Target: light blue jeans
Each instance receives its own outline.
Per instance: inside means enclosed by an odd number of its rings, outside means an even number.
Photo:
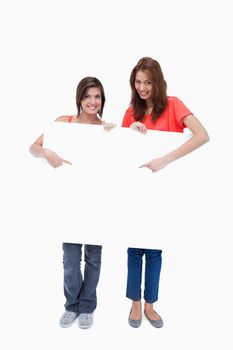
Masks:
[[[82,248],[83,244],[63,243],[63,257],[64,279],[64,294],[66,299],[65,308],[68,311],[72,311],[78,313],[92,313],[95,309],[97,305],[97,301],[96,290],[99,279],[101,263],[101,254],[102,246],[96,245],[84,245],[84,259],[85,263],[84,270],[84,275],[82,276],[81,268]]]

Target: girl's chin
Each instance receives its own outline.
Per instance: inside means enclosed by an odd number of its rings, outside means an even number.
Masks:
[[[141,99],[148,99],[149,98],[149,94],[142,94],[144,95],[140,94],[139,95]]]
[[[86,113],[91,114],[97,114],[98,112],[98,110],[96,109],[94,110],[86,110]]]

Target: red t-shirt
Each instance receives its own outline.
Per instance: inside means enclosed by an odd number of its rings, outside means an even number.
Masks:
[[[182,132],[185,127],[183,123],[183,118],[193,113],[183,104],[183,102],[176,97],[170,97],[169,95],[167,105],[164,111],[154,123],[151,119],[150,114],[147,114],[142,122],[148,129],[164,131],[178,132]],[[136,121],[134,117],[132,107],[129,107],[126,111],[122,123],[122,127],[130,127],[130,125]]]

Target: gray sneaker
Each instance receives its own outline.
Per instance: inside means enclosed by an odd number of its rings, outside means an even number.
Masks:
[[[77,316],[77,313],[75,312],[69,311],[65,311],[61,317],[59,321],[59,325],[64,328],[70,327],[73,323]]]
[[[82,329],[87,329],[91,327],[93,323],[93,313],[81,313],[79,316],[79,327]]]

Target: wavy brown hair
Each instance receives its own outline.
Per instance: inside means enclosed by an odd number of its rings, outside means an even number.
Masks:
[[[133,69],[131,73],[130,80],[130,84],[132,92],[131,95],[131,105],[133,109],[135,119],[142,122],[145,117],[147,109],[146,100],[141,99],[135,87],[135,81],[136,75],[138,71],[142,71],[148,74],[149,78],[152,83],[153,88],[152,91],[152,101],[154,106],[152,111],[151,116],[152,121],[155,121],[162,114],[166,107],[167,103],[167,85],[164,79],[163,73],[159,63],[155,60],[149,57],[144,57],[139,60],[137,64]]]
[[[81,103],[84,98],[85,94],[86,96],[87,89],[94,87],[98,88],[100,89],[101,97],[101,109],[98,114],[99,114],[100,117],[102,117],[105,101],[105,96],[104,89],[102,84],[97,78],[93,77],[84,77],[79,83],[76,90],[76,102],[78,114],[79,115],[81,111]]]

